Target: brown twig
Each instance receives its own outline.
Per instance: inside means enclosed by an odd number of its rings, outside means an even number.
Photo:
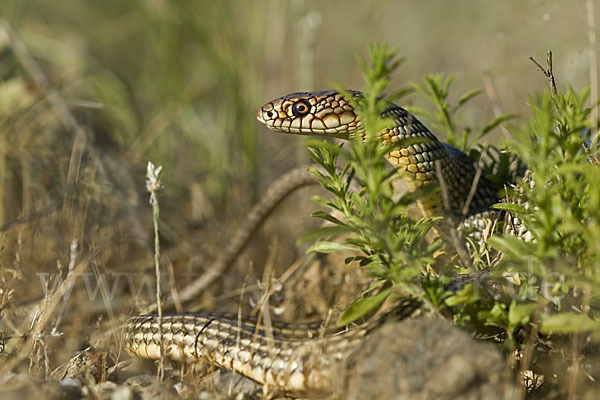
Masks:
[[[242,226],[236,232],[227,246],[203,274],[179,292],[179,302],[184,303],[189,302],[216,280],[230,267],[245,247],[262,223],[279,203],[298,188],[317,183],[316,177],[307,171],[307,166],[296,168],[279,178],[269,187],[259,203],[252,209]],[[168,301],[163,301],[163,307],[167,308],[173,306],[173,302],[170,298]],[[152,304],[143,313],[156,311],[156,304]]]
[[[548,49],[547,54],[546,62],[547,64],[547,68],[542,67],[531,55],[529,58],[538,68],[538,70],[544,74],[548,80],[552,94],[555,96],[558,94],[557,90],[555,78],[553,72],[552,51]]]
[[[254,334],[254,340],[256,340],[260,332],[261,324],[264,330],[265,337],[269,351],[275,352],[276,350],[275,341],[270,310],[269,300],[273,292],[272,278],[273,272],[273,267],[276,256],[276,246],[273,246],[272,250],[270,251],[263,271],[262,286],[264,288],[264,292],[256,307],[258,307],[258,312],[257,321]]]
[[[584,143],[583,141],[582,146],[584,150],[588,156],[588,161],[596,165],[600,165],[600,154],[597,152],[592,154],[590,146],[585,142]],[[598,137],[598,134],[595,136]]]
[[[15,357],[1,366],[0,373],[7,373],[12,370],[15,366],[23,360],[29,357],[35,343],[45,329],[53,313],[63,300],[65,294],[71,291],[75,283],[76,278],[89,266],[90,260],[89,258],[79,263],[67,277],[60,284],[52,294],[44,301],[39,304],[40,309],[37,315],[33,322],[28,321],[24,321],[21,331],[26,331],[25,326],[31,324],[32,326],[27,332],[25,343],[20,347]],[[21,337],[13,337],[6,345],[6,351],[9,354],[17,348],[22,339]]]
[[[483,164],[481,160],[485,157],[487,151],[483,151],[480,157],[480,161],[477,165],[475,175],[471,184],[471,186],[463,207],[462,211],[462,215],[466,217],[469,211],[470,206],[475,195],[477,191],[477,187],[481,177],[483,173],[483,168],[484,170]]]
[[[156,167],[152,162],[148,162],[146,179],[146,187],[150,194],[150,203],[152,207],[154,231],[154,256],[156,283],[156,303],[158,314],[159,337],[160,351],[160,362],[158,371],[157,380],[162,381],[164,377],[164,351],[162,325],[162,300],[161,291],[162,287],[161,282],[160,259],[160,236],[159,231],[160,211],[158,199],[158,192],[162,189],[162,184],[160,180],[161,166]]]
[[[441,225],[437,230],[441,237],[450,243],[455,249],[459,257],[463,264],[470,272],[474,273],[473,264],[465,245],[465,241],[457,228],[459,224],[451,209],[450,204],[448,188],[443,175],[441,163],[438,159],[435,162],[436,174],[441,191],[442,203],[442,209],[444,210],[445,218]]]
[[[518,377],[519,381],[523,377],[526,371],[529,370],[531,364],[536,342],[538,341],[539,329],[539,322],[535,321],[532,325],[531,331],[529,333],[521,361],[520,368],[520,373]],[[517,384],[521,387],[521,398],[525,399],[526,393],[526,389],[518,380]]]
[[[171,297],[173,304],[175,308],[176,312],[180,313],[183,312],[183,307],[181,303],[179,293],[176,287],[175,280],[175,273],[174,268],[172,263],[168,257],[166,257],[167,268],[169,280],[169,285]]]
[[[67,274],[71,274],[76,264],[77,256],[79,252],[79,244],[77,240],[73,238],[70,249],[70,254]],[[62,321],[62,319],[67,308],[68,296],[63,300],[63,303],[59,309],[57,317],[55,321],[54,327],[52,329],[51,334],[56,336],[60,336],[59,327]]]
[[[548,79],[553,96],[557,96],[557,89],[555,79],[553,72],[552,51],[548,49],[547,56],[547,68],[542,67],[533,57],[529,58]],[[600,165],[600,159],[597,154],[592,154],[590,147],[587,143],[582,143],[582,147],[586,153],[588,153],[590,162]],[[595,78],[595,74],[590,71],[591,81],[590,83],[592,87],[597,86],[597,79]],[[595,148],[598,140],[598,133],[593,137],[592,148]],[[594,54],[590,63],[590,67],[594,66],[596,65],[595,54]],[[592,121],[597,121],[597,111],[597,107],[592,107],[592,110],[596,110],[596,117],[592,117]],[[595,29],[595,24],[592,23],[589,28],[590,30]],[[595,43],[595,38],[592,42]],[[597,94],[597,87],[595,91]],[[591,9],[593,12],[593,7]],[[593,102],[593,95],[592,100]]]

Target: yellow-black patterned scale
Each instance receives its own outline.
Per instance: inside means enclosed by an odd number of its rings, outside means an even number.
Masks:
[[[141,315],[129,319],[125,327],[125,346],[131,353],[144,358],[159,359],[161,354],[161,341],[164,356],[173,360],[196,362],[203,359],[221,367],[235,371],[268,387],[294,393],[329,393],[338,362],[348,357],[362,342],[362,338],[385,321],[385,317],[348,329],[323,329],[323,323],[296,324],[272,323],[267,327],[252,318],[208,312],[166,315],[160,319],[155,315]],[[394,122],[378,134],[383,143],[396,144],[387,156],[388,161],[398,169],[411,189],[415,190],[427,183],[438,182],[437,163],[447,192],[450,207],[446,212],[458,217],[467,225],[482,228],[485,220],[489,220],[490,206],[498,201],[496,189],[483,177],[476,181],[476,170],[471,159],[457,149],[441,142],[409,112],[391,103],[383,114]],[[269,102],[259,110],[258,119],[272,130],[288,133],[348,139],[365,135],[361,120],[350,103],[338,91],[295,93]],[[442,215],[440,193],[435,193],[419,203],[426,215]],[[409,318],[419,307],[420,303],[406,298],[393,314],[396,319]],[[466,213],[462,212],[475,180],[477,185]],[[404,142],[403,138],[417,138],[419,142]],[[349,92],[357,98],[363,95],[358,92]]]
[[[439,182],[436,164],[438,163],[448,201],[449,210],[444,213],[472,221],[480,214],[488,214],[491,205],[498,202],[497,191],[483,175],[476,180],[476,169],[472,160],[462,152],[448,144],[440,142],[416,117],[401,107],[391,103],[382,115],[394,122],[378,134],[384,144],[399,144],[387,154],[387,160],[399,170],[410,189],[414,190],[427,183]],[[365,135],[361,119],[352,106],[339,91],[322,91],[320,92],[302,92],[290,94],[267,103],[259,111],[257,115],[258,120],[275,132],[349,139]],[[438,215],[443,214],[442,194],[437,193],[420,201],[420,205],[425,215]],[[360,98],[362,93],[355,91],[348,91],[353,97]],[[470,200],[469,194],[475,183],[476,187]],[[463,212],[467,203],[469,207]],[[402,139],[417,139],[406,141]]]

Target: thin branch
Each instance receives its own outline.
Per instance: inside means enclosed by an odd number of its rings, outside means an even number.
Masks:
[[[448,188],[443,175],[441,163],[438,159],[435,162],[436,174],[441,190],[442,204],[442,208],[444,212],[444,220],[438,225],[437,230],[440,236],[454,247],[461,261],[470,272],[475,272],[473,266],[471,258],[465,246],[465,241],[458,228],[459,222],[453,212],[450,205]]]
[[[157,193],[161,188],[160,175],[162,168],[161,166],[155,167],[153,163],[149,161],[147,168],[147,178],[146,185],[147,189],[150,193],[150,204],[152,205],[155,243],[155,252],[154,256],[156,280],[156,302],[158,317],[159,337],[160,359],[158,374],[157,379],[162,381],[164,377],[164,350],[162,326],[162,312],[161,289],[160,254],[159,220],[160,212]]]
[[[485,150],[481,155],[480,161],[477,165],[475,173],[469,192],[462,210],[462,215],[466,217],[468,213],[473,199],[475,195],[477,190],[478,184],[483,173],[483,164],[481,160],[485,157]]]
[[[547,54],[546,62],[547,64],[547,68],[542,67],[531,55],[529,58],[546,77],[548,80],[551,91],[554,96],[558,94],[557,89],[556,83],[553,72],[552,51],[548,49]]]
[[[258,204],[249,213],[241,227],[237,230],[232,239],[211,265],[196,279],[179,292],[179,299],[180,303],[186,303],[194,299],[212,283],[225,273],[241,253],[262,223],[280,202],[297,189],[308,185],[319,184],[314,176],[304,166],[296,168],[277,179],[268,189]],[[156,304],[151,304],[143,313],[156,311]],[[173,300],[166,300],[163,305],[167,308],[173,306]]]

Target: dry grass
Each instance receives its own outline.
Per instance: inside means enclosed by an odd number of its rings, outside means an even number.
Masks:
[[[481,86],[493,91],[492,101],[481,95],[464,118],[487,122],[498,108],[507,113],[526,114],[526,95],[546,85],[528,61],[529,56],[541,57],[547,48],[554,49],[556,74],[577,88],[590,83],[597,71],[589,72],[588,52],[597,32],[584,4],[513,1],[489,4],[474,0],[428,3],[351,1],[341,13],[337,3],[312,1],[126,2],[111,0],[99,4],[78,1],[6,0],[0,6],[0,167],[0,327],[6,346],[0,367],[3,380],[13,372],[44,378],[88,345],[107,351],[107,364],[114,365],[123,360],[120,325],[125,318],[155,302],[152,213],[144,187],[146,163],[150,160],[163,166],[164,191],[161,195],[161,238],[163,271],[170,271],[162,292],[168,297],[182,289],[216,259],[268,185],[286,171],[307,160],[298,140],[269,134],[254,120],[257,108],[271,98],[291,91],[327,88],[332,81],[354,89],[361,86],[360,70],[354,56],[377,39],[399,46],[407,60],[393,83],[396,88],[429,72],[456,72],[456,93]],[[272,276],[286,279],[281,300],[270,303],[284,308],[283,318],[291,319],[325,318],[329,309],[346,305],[363,286],[360,275],[343,267],[339,260],[306,259],[294,243],[304,229],[317,223],[308,217],[314,206],[309,196],[318,189],[305,189],[284,203],[255,235],[232,269],[184,307],[252,312],[254,303],[260,299],[264,265],[272,265]],[[424,100],[413,95],[408,101],[424,105]]]

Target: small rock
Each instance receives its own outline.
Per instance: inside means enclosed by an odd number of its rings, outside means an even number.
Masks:
[[[500,352],[490,343],[477,342],[462,330],[439,318],[417,318],[386,324],[367,338],[365,344],[347,361],[348,369],[345,379],[344,397],[350,400],[371,398],[392,399],[484,399],[495,400],[512,399],[519,393],[509,368]]]

